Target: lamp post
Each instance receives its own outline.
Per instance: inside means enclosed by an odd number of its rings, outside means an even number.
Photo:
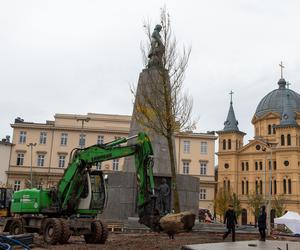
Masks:
[[[83,118],[77,118],[76,117],[77,121],[81,121],[81,127],[80,142],[80,148],[83,148],[82,139],[83,141],[83,134],[84,124],[85,122],[89,122],[91,118],[87,117],[85,118],[81,117]]]
[[[32,162],[33,156],[32,158],[33,154],[33,147],[34,147],[38,144],[34,143],[30,143],[25,146],[30,147],[31,154],[31,158],[30,171],[30,185],[32,189],[32,184],[33,180],[32,179],[32,164],[33,166]]]

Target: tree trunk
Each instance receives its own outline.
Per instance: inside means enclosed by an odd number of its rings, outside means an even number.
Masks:
[[[180,213],[180,206],[178,190],[176,176],[176,168],[175,163],[174,150],[173,139],[172,135],[168,135],[167,139],[170,157],[171,172],[172,178],[171,184],[172,186],[172,192],[173,208],[175,213]]]

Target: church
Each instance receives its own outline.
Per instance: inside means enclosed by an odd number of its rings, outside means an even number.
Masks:
[[[262,98],[257,107],[252,120],[255,136],[246,144],[243,143],[245,133],[239,130],[238,123],[234,112],[233,103],[231,98],[229,110],[223,129],[217,132],[219,136],[218,163],[218,188],[223,188],[237,194],[242,206],[242,212],[240,218],[240,223],[245,224],[255,224],[255,218],[250,209],[248,203],[248,196],[252,193],[261,194],[266,204],[271,204],[274,199],[280,195],[284,197],[285,206],[285,210],[289,211],[300,212],[300,101],[300,95],[294,91],[288,88],[288,84],[281,74],[281,78],[278,82],[278,87]],[[271,222],[275,215],[275,209],[270,206],[271,211]]]

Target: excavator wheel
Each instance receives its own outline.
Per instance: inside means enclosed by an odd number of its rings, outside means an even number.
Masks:
[[[92,222],[91,227],[91,232],[90,234],[86,234],[85,233],[84,238],[86,242],[87,243],[100,243],[102,234],[102,226],[100,221],[94,221],[96,222]]]
[[[68,221],[66,219],[60,218],[59,220],[61,224],[62,231],[61,236],[59,240],[60,245],[61,244],[63,244],[67,243],[71,235],[71,231],[70,230]]]
[[[22,234],[24,233],[24,229],[23,224],[21,219],[14,219],[11,223],[9,227],[9,233],[12,235]]]
[[[43,229],[43,233],[44,241],[49,244],[56,245],[54,244],[58,243],[61,238],[62,234],[62,227],[61,222],[59,219],[55,218],[49,218],[45,220],[45,225]]]
[[[98,221],[100,222],[102,227],[102,231],[101,238],[99,243],[104,244],[106,241],[108,237],[109,232],[107,227],[105,223],[102,221]]]

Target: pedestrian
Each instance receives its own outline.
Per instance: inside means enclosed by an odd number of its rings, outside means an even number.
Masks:
[[[265,209],[267,208],[263,205],[260,209],[260,212],[258,218],[258,227],[260,235],[260,239],[261,241],[265,241],[266,239],[266,231],[265,233],[266,227],[266,214]]]
[[[232,205],[230,204],[228,207],[228,209],[225,214],[224,219],[224,225],[226,222],[227,231],[223,236],[223,241],[231,232],[232,234],[232,240],[234,243],[235,239],[235,227],[237,224],[236,214],[234,210]]]

